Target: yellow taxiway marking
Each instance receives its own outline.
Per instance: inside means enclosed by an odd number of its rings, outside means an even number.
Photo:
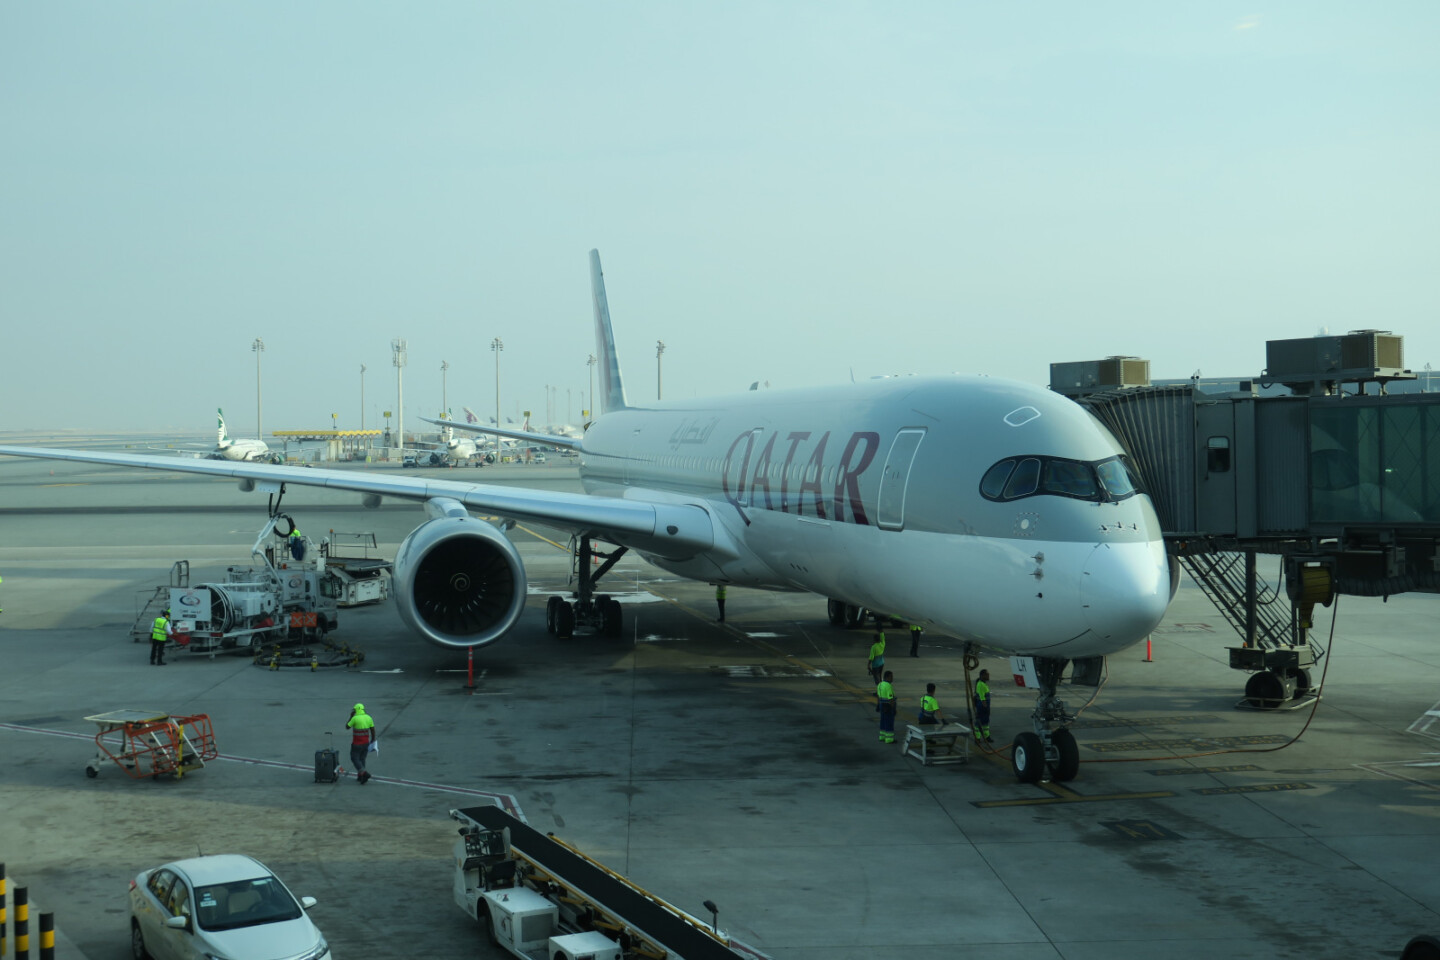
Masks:
[[[1067,787],[1052,783],[1038,783],[1037,786],[1051,794],[1047,797],[1033,797],[994,801],[978,801],[971,804],[978,808],[998,808],[1009,807],[1126,800],[1157,799],[1177,796],[1173,791],[1160,791],[1095,795],[1086,795],[1078,793]]]

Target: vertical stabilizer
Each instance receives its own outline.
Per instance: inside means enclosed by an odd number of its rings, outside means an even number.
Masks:
[[[223,410],[217,407],[217,446],[224,446],[229,440],[223,415]]]
[[[597,347],[600,370],[600,381],[603,410],[607,413],[627,408],[624,390],[614,343],[605,289],[598,250],[592,249],[590,253],[590,261]]]

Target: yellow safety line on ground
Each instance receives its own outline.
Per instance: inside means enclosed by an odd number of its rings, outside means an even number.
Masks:
[[[1034,785],[1051,793],[1050,797],[1036,797],[994,801],[978,801],[971,804],[978,808],[994,808],[1126,800],[1155,799],[1167,798],[1176,796],[1175,792],[1161,791],[1096,795],[1083,795],[1052,783],[1040,783]]]

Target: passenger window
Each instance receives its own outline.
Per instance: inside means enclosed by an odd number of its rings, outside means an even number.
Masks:
[[[988,498],[995,499],[1001,499],[1007,482],[1016,462],[1012,459],[1002,461],[992,466],[982,478],[981,489],[982,494]]]
[[[181,881],[174,884],[168,905],[169,910],[172,916],[183,916],[188,919],[191,915],[189,891],[185,883]]]
[[[1020,462],[1008,482],[1004,490],[1004,498],[1012,499],[1032,495],[1038,488],[1041,464],[1040,460],[1036,458],[1026,458]]]
[[[153,875],[147,884],[150,891],[162,905],[167,903],[170,890],[176,878],[175,874],[167,870],[162,870]]]

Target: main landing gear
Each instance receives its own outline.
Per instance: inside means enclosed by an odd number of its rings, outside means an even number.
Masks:
[[[1074,779],[1079,769],[1079,749],[1073,734],[1064,725],[1076,719],[1066,712],[1065,704],[1056,695],[1056,688],[1069,660],[1062,658],[1033,657],[1039,689],[1035,708],[1031,716],[1035,732],[1023,732],[1015,736],[1012,747],[1012,770],[1021,782],[1034,783],[1046,778],[1047,766],[1052,780],[1062,782]],[[1052,730],[1052,724],[1060,724]]]
[[[586,538],[572,537],[570,548],[572,559],[571,583],[575,585],[575,601],[567,602],[558,595],[553,595],[547,600],[546,615],[547,631],[561,639],[571,638],[578,627],[588,627],[604,637],[619,637],[622,632],[622,609],[619,602],[608,595],[595,595],[595,583],[608,572],[629,549],[619,546],[609,553],[597,551],[592,540]],[[597,558],[604,561],[597,566],[594,562]]]

